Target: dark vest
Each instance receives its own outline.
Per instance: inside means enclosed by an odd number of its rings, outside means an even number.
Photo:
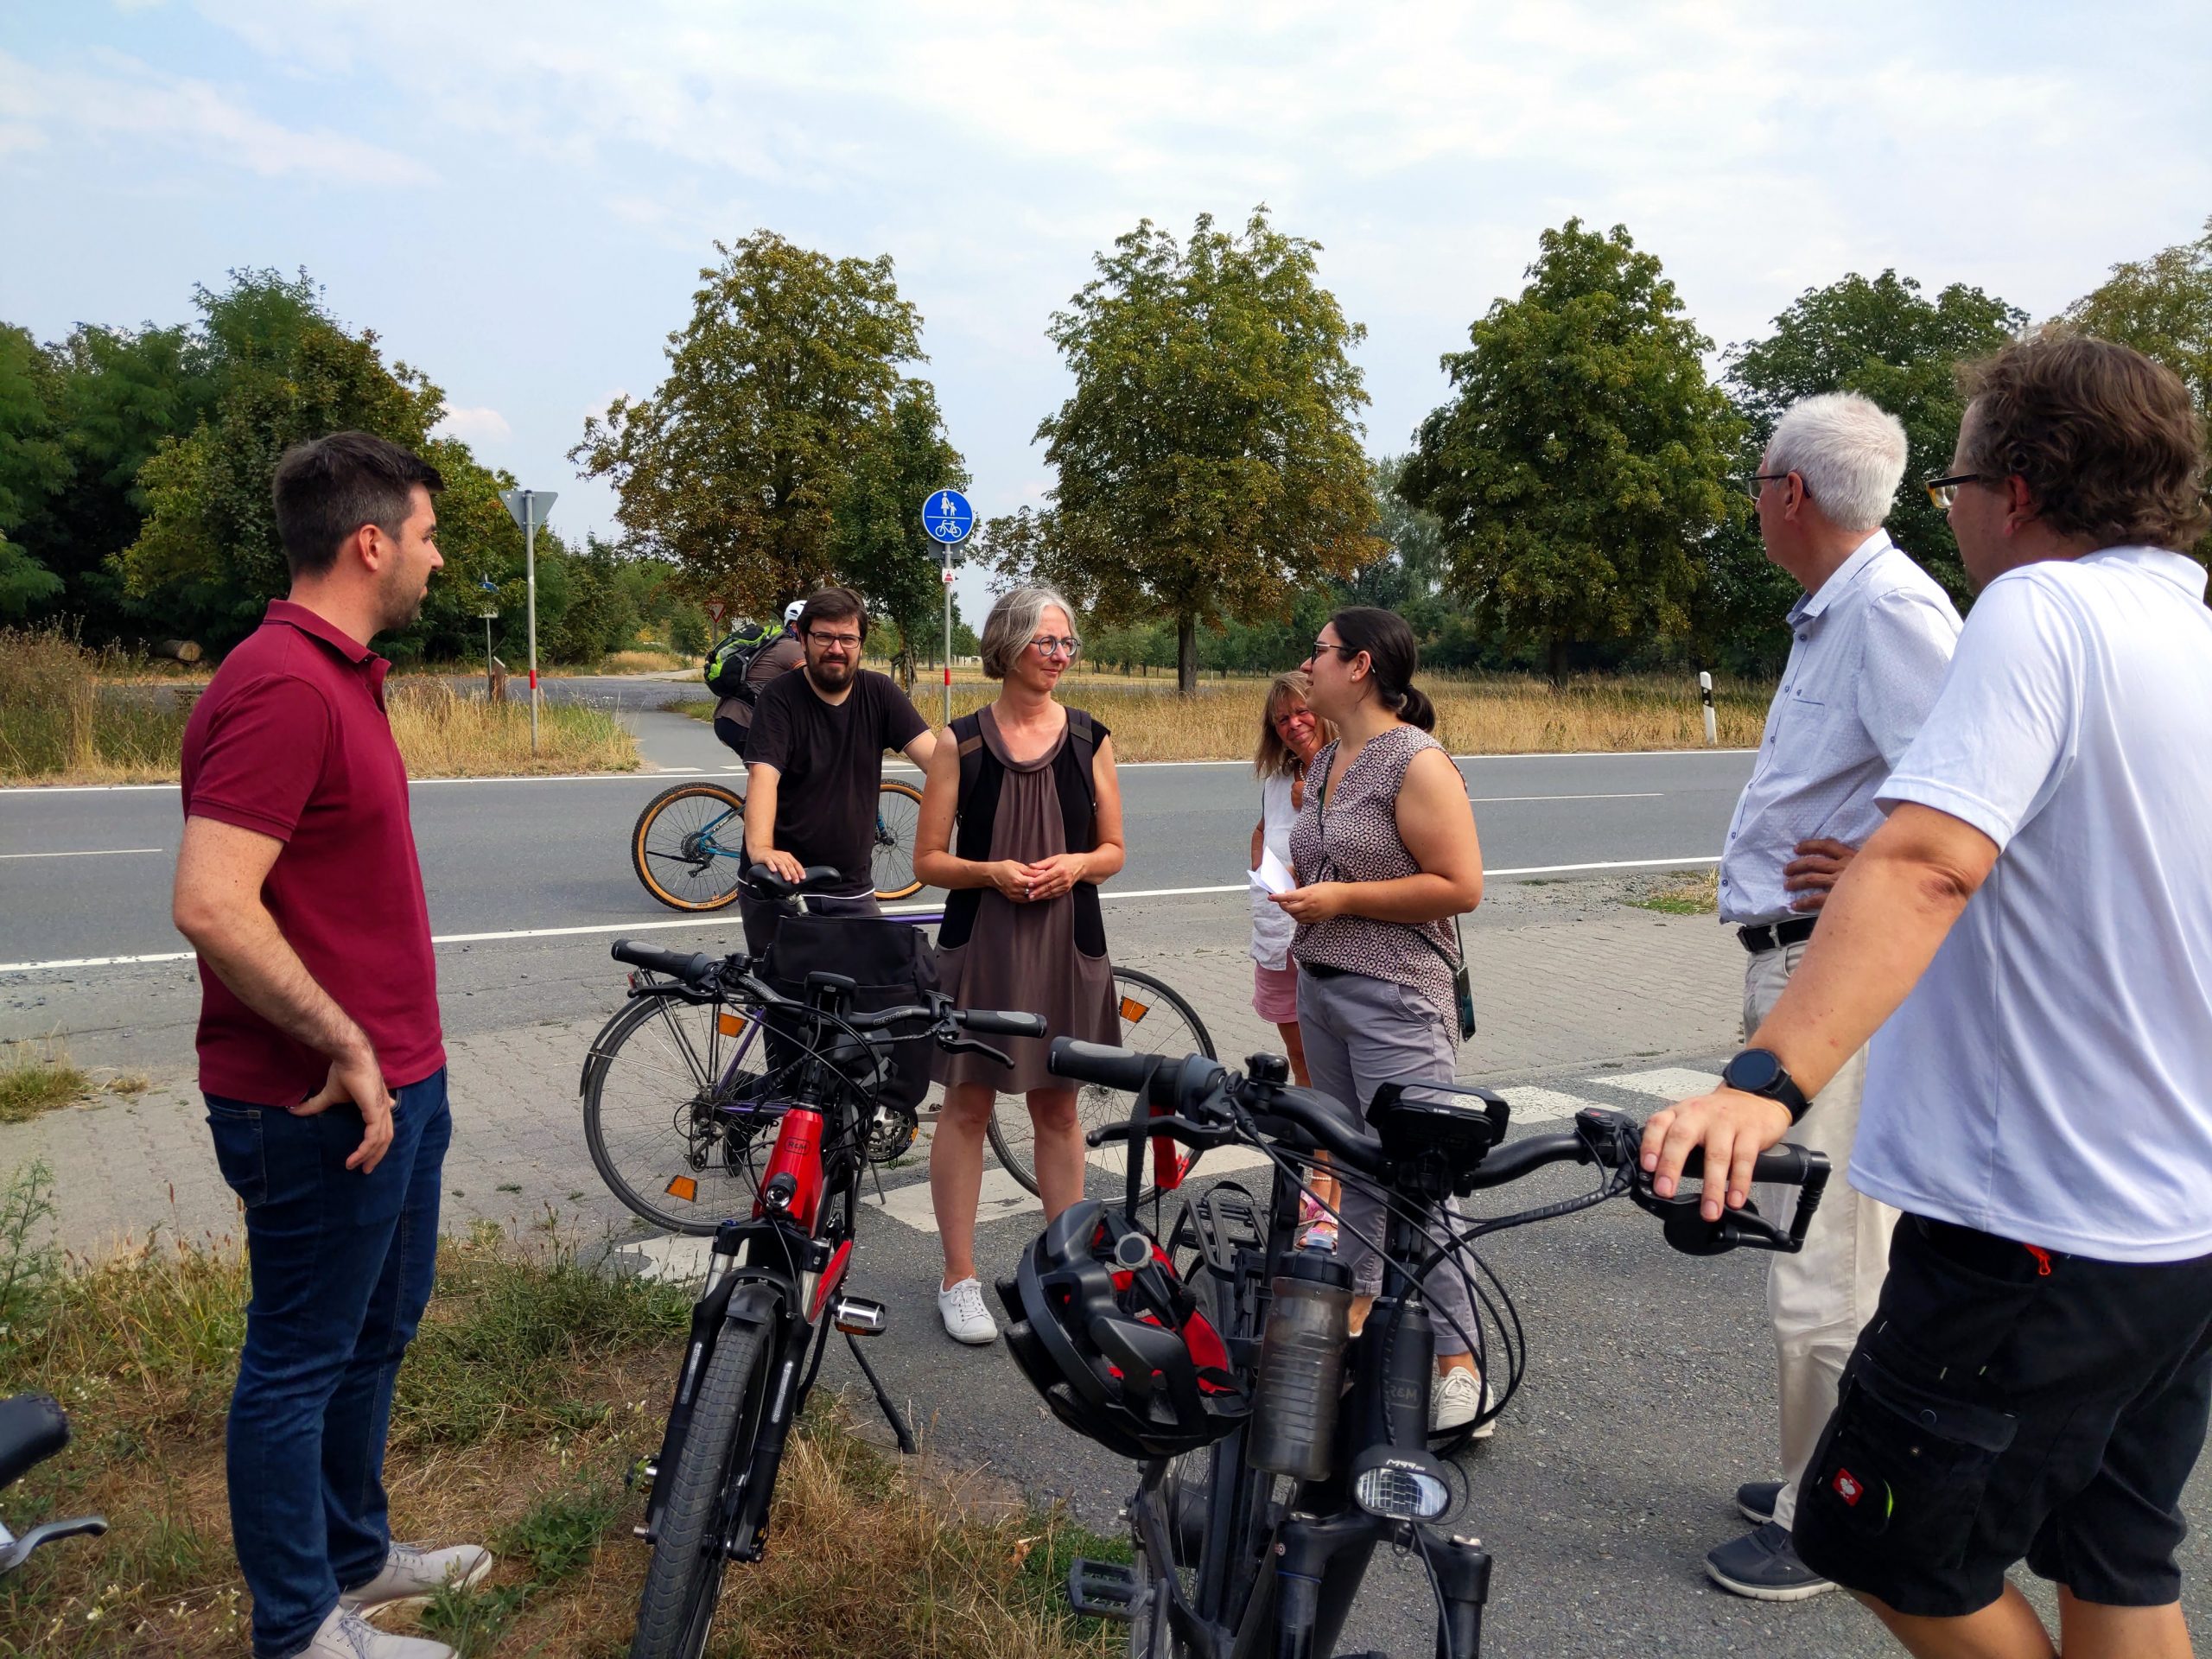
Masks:
[[[955,719],[950,728],[960,758],[960,779],[953,849],[957,857],[979,862],[990,860],[996,809],[1006,771],[983,738],[979,711]],[[1069,707],[1066,739],[1053,759],[1052,772],[1068,852],[1087,853],[1096,848],[1096,803],[1091,776],[1097,738],[1088,711]],[[1069,894],[1074,905],[1074,937],[1077,948],[1088,956],[1103,955],[1106,947],[1096,884],[1079,880]],[[950,894],[938,941],[944,949],[957,948],[968,944],[986,888],[966,888]]]

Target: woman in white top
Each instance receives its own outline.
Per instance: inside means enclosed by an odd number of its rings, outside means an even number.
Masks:
[[[1286,871],[1291,867],[1290,829],[1304,803],[1305,772],[1316,752],[1336,735],[1334,728],[1314,715],[1306,702],[1312,682],[1302,671],[1279,674],[1268,688],[1254,764],[1262,782],[1262,815],[1252,833],[1249,869],[1258,870],[1264,852],[1271,852]],[[1253,1007],[1261,1016],[1277,1026],[1297,1084],[1311,1086],[1297,1015],[1298,969],[1287,953],[1297,923],[1267,895],[1255,893],[1250,953],[1255,962]]]

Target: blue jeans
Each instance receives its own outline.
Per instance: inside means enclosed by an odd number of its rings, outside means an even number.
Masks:
[[[345,1168],[364,1131],[359,1109],[342,1104],[308,1118],[208,1095],[207,1116],[222,1175],[245,1205],[252,1295],[227,1428],[226,1473],[235,1550],[252,1598],[253,1650],[257,1659],[288,1659],[306,1647],[344,1589],[363,1585],[383,1569],[391,1541],[381,1470],[396,1373],[432,1293],[442,1160],[452,1135],[445,1071],[398,1091],[391,1147],[370,1174]]]

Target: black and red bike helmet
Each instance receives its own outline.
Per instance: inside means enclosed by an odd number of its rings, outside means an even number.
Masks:
[[[1014,1275],[996,1287],[1012,1321],[1006,1332],[1008,1348],[1025,1375],[1060,1421],[1122,1456],[1140,1459],[1177,1455],[1206,1446],[1231,1431],[1249,1414],[1249,1400],[1230,1371],[1222,1340],[1150,1234],[1095,1199],[1074,1204],[1046,1228],[1024,1253]]]

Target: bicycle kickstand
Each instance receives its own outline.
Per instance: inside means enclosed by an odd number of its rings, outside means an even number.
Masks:
[[[856,1338],[849,1331],[845,1335],[851,1352],[893,1432],[899,1450],[903,1454],[912,1455],[917,1452],[917,1445],[912,1433],[898,1407],[886,1389],[863,1352]]]

